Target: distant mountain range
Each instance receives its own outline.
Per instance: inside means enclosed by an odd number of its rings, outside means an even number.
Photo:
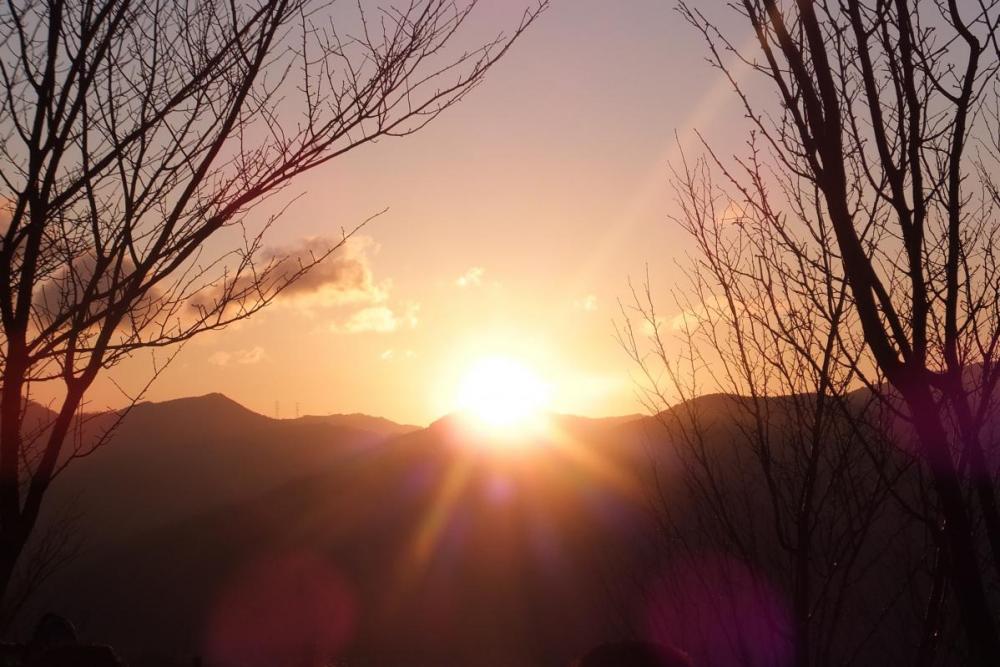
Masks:
[[[307,416],[296,419],[272,419],[253,412],[222,395],[211,395],[135,406],[104,448],[72,464],[53,487],[46,505],[49,522],[70,514],[84,545],[81,555],[38,595],[37,610],[53,610],[72,618],[89,639],[112,644],[135,665],[191,665],[195,656],[204,656],[204,666],[238,667],[240,658],[219,634],[241,634],[217,607],[232,596],[254,595],[255,583],[242,590],[238,577],[263,563],[292,568],[278,588],[311,587],[310,563],[343,582],[351,626],[332,648],[352,664],[561,665],[602,637],[617,638],[622,619],[610,606],[600,575],[603,562],[621,560],[614,547],[638,534],[645,510],[635,473],[650,422],[638,416],[604,419],[552,415],[552,437],[503,450],[453,415],[422,429],[364,415]],[[264,645],[247,665],[276,665]],[[88,427],[95,430],[109,423],[98,417]],[[300,629],[320,619],[297,619]]]
[[[552,414],[547,431],[528,442],[497,442],[452,415],[421,429],[365,415],[314,416],[278,420],[257,414],[219,394],[136,406],[104,448],[70,466],[52,489],[45,508],[50,526],[69,515],[84,545],[79,557],[55,575],[37,596],[30,617],[49,610],[71,617],[87,640],[111,644],[136,667],[319,667],[327,656],[337,656],[336,666],[563,666],[599,642],[641,634],[646,592],[657,574],[659,529],[651,491],[657,485],[680,513],[695,512],[674,480],[676,443],[659,419],[637,415],[603,420]],[[736,437],[736,396],[702,396],[692,405],[716,423],[708,446],[720,446]]]

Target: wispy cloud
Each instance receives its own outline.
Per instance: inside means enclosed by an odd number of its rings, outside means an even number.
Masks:
[[[588,294],[576,300],[575,300],[573,305],[577,309],[587,312],[593,312],[598,310],[598,300],[596,295]]]
[[[725,301],[722,297],[714,296],[709,296],[705,301],[680,312],[669,320],[669,325],[672,330],[677,331],[682,331],[696,328],[704,321],[708,320],[713,314],[717,314],[720,308],[725,305]]]
[[[354,313],[344,323],[334,323],[329,327],[332,332],[345,334],[374,333],[391,333],[401,329],[414,329],[418,324],[419,320],[418,315],[419,305],[411,303],[406,306],[402,312],[396,312],[387,306],[381,305],[368,307]]]
[[[412,350],[409,349],[399,350],[389,348],[383,351],[379,356],[380,359],[385,362],[389,362],[401,359],[413,359],[417,354]]]
[[[655,335],[662,330],[667,322],[666,318],[657,315],[654,320],[646,319],[642,321],[642,330],[645,335],[650,337]],[[676,318],[671,322],[683,321]],[[677,317],[679,318],[683,317],[683,313]],[[677,329],[679,327],[672,327],[673,329]]]
[[[256,346],[252,348],[234,351],[230,352],[226,351],[217,351],[208,357],[208,363],[214,365],[222,367],[234,364],[245,365],[249,365],[258,363],[265,358],[265,350],[260,346]]]
[[[484,268],[476,266],[469,269],[462,275],[456,279],[455,284],[460,288],[478,287],[482,285],[483,278],[486,272]]]

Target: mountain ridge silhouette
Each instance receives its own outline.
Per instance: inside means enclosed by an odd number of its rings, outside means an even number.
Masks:
[[[642,587],[657,576],[661,555],[656,541],[660,529],[653,507],[653,466],[660,472],[667,503],[693,519],[700,510],[687,501],[675,458],[680,441],[669,428],[688,411],[703,414],[708,444],[726,467],[750,399],[724,393],[696,398],[657,415],[602,418],[550,415],[551,432],[527,447],[497,448],[462,426],[461,415],[446,415],[424,428],[389,436],[329,423],[323,418],[275,419],[252,412],[218,393],[136,407],[106,448],[83,460],[52,490],[90,517],[80,522],[90,548],[39,594],[36,609],[57,611],[73,619],[89,640],[113,645],[134,664],[146,667],[186,667],[199,655],[207,667],[271,667],[211,660],[219,628],[237,623],[220,611],[235,592],[317,590],[305,577],[317,562],[329,567],[352,602],[351,640],[334,653],[350,665],[565,665],[595,645],[627,637],[642,624]],[[320,602],[294,604],[285,600],[255,612],[305,613]],[[242,580],[261,569],[291,578],[270,586]],[[761,399],[775,415],[788,413],[791,396]],[[252,654],[264,633],[248,629],[243,635]],[[867,633],[866,619],[859,614],[858,627]],[[889,584],[893,573],[875,572]],[[214,410],[228,418],[209,419]]]

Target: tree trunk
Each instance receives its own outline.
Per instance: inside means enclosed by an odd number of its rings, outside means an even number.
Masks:
[[[0,632],[5,632],[10,621],[9,611],[5,606],[16,566],[25,545],[25,540],[15,531],[9,531],[5,529],[0,536],[0,612]]]
[[[0,390],[0,606],[4,602],[17,561],[25,545],[25,539],[21,520],[19,458],[22,444],[21,425],[22,390],[25,364],[21,361],[20,346],[12,342],[8,344],[6,366],[3,370],[3,381]]]
[[[930,469],[944,524],[944,536],[948,549],[949,574],[970,648],[973,664],[993,667],[1000,664],[1000,641],[997,636],[995,621],[987,600],[970,517],[963,497],[961,484],[949,450],[947,434],[941,423],[938,410],[926,386],[916,383],[911,387],[900,388],[909,406],[919,442]]]

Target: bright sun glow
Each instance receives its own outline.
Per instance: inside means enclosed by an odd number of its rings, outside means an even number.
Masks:
[[[521,429],[538,421],[550,403],[550,387],[536,372],[518,361],[508,358],[497,357],[480,359],[467,370],[458,387],[457,406],[460,411],[473,417],[483,425],[494,430]]]

